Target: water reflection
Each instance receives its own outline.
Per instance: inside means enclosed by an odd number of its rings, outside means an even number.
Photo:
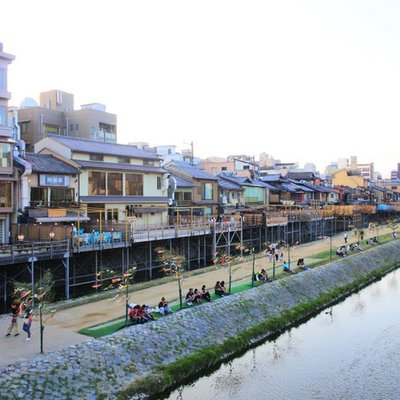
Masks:
[[[394,272],[330,309],[326,310],[299,327],[286,332],[272,342],[268,342],[225,364],[209,376],[201,378],[189,386],[181,387],[168,398],[181,400],[204,399],[232,400],[237,399],[280,399],[284,400],[299,399],[375,399],[394,400],[400,399],[400,302],[400,289],[398,283],[400,271]]]

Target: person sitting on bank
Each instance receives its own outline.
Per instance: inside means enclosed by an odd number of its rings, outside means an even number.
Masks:
[[[345,246],[341,246],[341,247],[337,249],[336,254],[342,257],[345,257],[346,255],[346,250]]]
[[[169,313],[173,313],[172,309],[171,309],[166,300],[165,297],[162,297],[158,305],[159,312],[164,316],[164,315]]]
[[[210,294],[206,288],[206,285],[203,285],[199,293],[201,299],[208,301],[206,302],[211,302],[211,298]]]
[[[299,258],[297,262],[297,265],[300,269],[307,270],[309,269],[309,267],[305,265],[304,260],[304,258]]]
[[[225,283],[226,282],[222,281],[220,283],[222,291],[223,291],[224,295],[228,295],[229,294],[225,287]]]
[[[284,272],[288,272],[294,274],[297,272],[291,270],[290,265],[285,261],[284,260],[283,266],[283,270]]]
[[[185,300],[186,304],[190,306],[194,304],[192,303],[199,303],[199,299],[197,295],[194,293],[193,288],[189,288],[189,290],[186,295],[185,298]]]
[[[393,232],[392,234],[392,238],[394,239],[398,239],[396,238],[398,237],[396,232]]]
[[[226,295],[226,291],[224,281],[220,282],[221,281],[217,281],[215,287],[215,294],[222,297]]]
[[[142,308],[143,312],[143,317],[146,321],[155,320],[155,317],[151,314],[150,309],[151,308],[147,305],[143,304],[141,308]]]
[[[377,237],[375,235],[372,240],[373,243],[378,243],[379,242]]]
[[[260,273],[259,274],[259,279],[266,282],[271,282],[271,279],[270,279],[268,274],[266,270],[265,269],[261,269]]]

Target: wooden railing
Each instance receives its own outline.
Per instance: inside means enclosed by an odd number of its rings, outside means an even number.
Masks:
[[[64,256],[69,250],[69,240],[49,240],[51,241],[35,242],[28,242],[22,241],[18,243],[10,245],[0,245],[0,265],[22,262],[28,262],[39,258],[44,259],[59,258]]]

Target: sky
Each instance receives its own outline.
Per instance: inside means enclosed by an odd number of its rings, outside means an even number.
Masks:
[[[257,158],[262,151],[283,162],[314,163],[322,173],[330,162],[356,155],[359,163],[375,162],[375,169],[387,177],[400,161],[400,2],[384,0],[324,0],[246,1],[226,0],[179,1],[29,0],[12,0],[1,5],[0,39],[4,46],[4,51],[15,55],[16,59],[10,67],[8,85],[13,97],[9,105],[19,105],[24,97],[39,99],[39,92],[58,89],[74,94],[76,109],[82,104],[96,102],[105,104],[108,111],[118,115],[118,142],[146,141],[151,145],[176,145],[179,151],[193,142],[194,155],[200,157],[246,154]]]

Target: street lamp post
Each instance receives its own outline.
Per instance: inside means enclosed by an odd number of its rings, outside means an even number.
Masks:
[[[129,302],[128,304],[129,298],[128,300],[129,294],[129,286],[127,282],[126,283],[126,289],[125,310],[125,326],[129,325],[128,324],[128,314]]]
[[[42,304],[40,304],[39,307],[39,311],[40,329],[40,353],[44,354],[43,353],[43,338],[44,328],[42,316]]]
[[[332,260],[332,233],[331,231],[330,238],[330,260]]]
[[[255,254],[253,251],[253,256],[252,271],[252,287],[254,286],[254,282],[255,270]]]
[[[275,254],[273,254],[273,279],[275,279],[275,269],[276,263]]]

